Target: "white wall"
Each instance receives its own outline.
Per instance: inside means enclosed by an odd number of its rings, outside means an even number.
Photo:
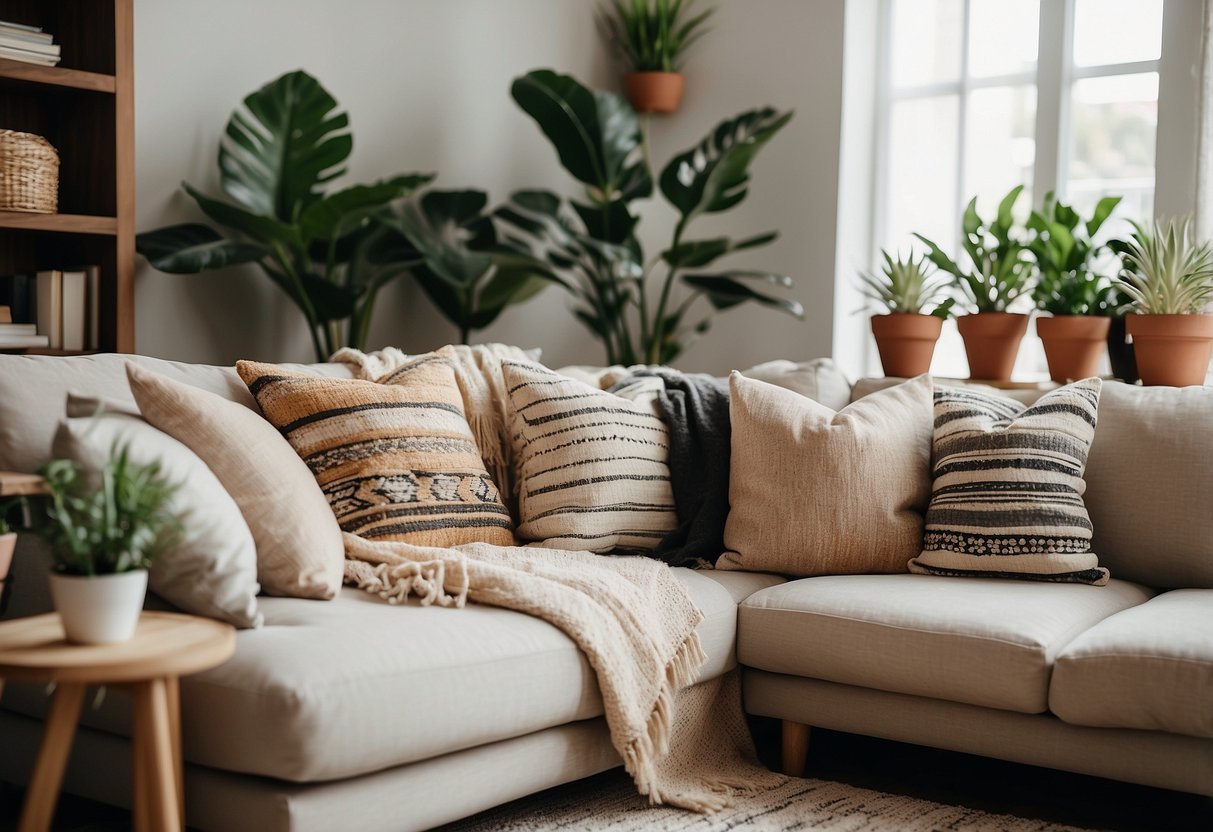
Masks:
[[[233,107],[247,93],[284,72],[303,67],[325,85],[350,115],[355,142],[348,181],[365,181],[404,171],[439,171],[436,187],[486,189],[495,204],[519,186],[574,190],[547,142],[509,97],[510,80],[534,67],[552,67],[597,87],[617,86],[619,73],[595,27],[593,0],[135,0],[137,227],[140,231],[201,217],[177,186],[183,180],[219,195],[215,161],[218,137]],[[808,315],[803,323],[773,311],[746,308],[728,313],[677,363],[687,369],[720,372],[775,357],[805,358],[829,353],[831,346],[842,84],[843,0],[719,0],[714,31],[700,43],[687,66],[688,90],[679,114],[652,119],[651,142],[656,166],[700,139],[719,120],[760,104],[796,109],[796,117],[756,160],[749,200],[727,214],[703,219],[691,228],[699,235],[740,235],[780,229],[783,238],[743,261],[793,275]],[[137,350],[181,360],[229,363],[242,356],[274,360],[311,360],[311,347],[301,318],[286,298],[253,268],[182,277],[160,274],[141,262],[137,278]],[[477,339],[541,346],[549,363],[602,363],[602,349],[568,313],[569,298],[552,288],[528,305],[513,308]],[[414,286],[402,281],[381,293],[369,346],[397,345],[409,352],[429,350],[457,337]],[[674,210],[657,201],[645,206],[643,240],[651,253],[668,243]]]

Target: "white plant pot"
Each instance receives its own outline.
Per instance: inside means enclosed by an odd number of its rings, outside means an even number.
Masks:
[[[131,638],[136,628],[146,593],[148,573],[145,569],[123,573],[97,576],[79,576],[52,572],[49,576],[52,599],[61,618],[68,641],[80,644],[109,644],[125,642]]]

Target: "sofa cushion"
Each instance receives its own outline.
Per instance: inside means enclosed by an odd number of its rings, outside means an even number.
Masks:
[[[1098,426],[1088,459],[1086,503],[1093,526],[1093,549],[1114,576],[1161,588],[1213,588],[1213,514],[1209,510],[1213,486],[1213,387],[1140,387],[1109,381],[1104,387],[1099,406]]]
[[[1167,592],[1147,602],[1109,617],[1075,639],[1058,655],[1049,694],[1050,709],[1061,719],[1077,725],[1134,728],[1213,738],[1213,589],[1192,589]]]
[[[1054,658],[1072,639],[1109,616],[1150,599],[1151,590],[1115,579],[1104,587],[905,574],[899,575],[829,576],[805,579],[767,588],[747,598],[740,606],[738,656],[741,664],[763,670],[1027,713],[1038,713],[1047,710],[1049,676]]]

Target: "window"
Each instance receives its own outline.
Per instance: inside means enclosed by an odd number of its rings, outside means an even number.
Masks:
[[[962,207],[974,195],[984,217],[1016,183],[1027,186],[1018,206],[1021,219],[1051,191],[1086,212],[1103,194],[1123,194],[1120,217],[1146,219],[1154,213],[1159,100],[1164,33],[1164,0],[881,0],[882,60],[876,98],[876,164],[872,247],[904,251],[917,246],[911,232],[919,232],[956,253]],[[967,375],[963,349],[953,323],[940,341],[932,371],[945,376]],[[1016,373],[1019,378],[1044,377],[1045,366],[1037,339],[1026,338]],[[879,366],[870,350],[870,370]]]

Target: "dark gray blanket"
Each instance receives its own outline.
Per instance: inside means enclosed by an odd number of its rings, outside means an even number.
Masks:
[[[729,409],[729,387],[727,379],[698,374],[684,374],[674,370],[659,369],[637,371],[614,386],[619,388],[639,376],[657,377],[663,381],[665,390],[658,400],[663,418],[669,429],[671,481],[679,526],[662,540],[652,554],[673,566],[694,564],[702,560],[713,564],[724,550],[723,535],[729,507],[728,495],[731,433]]]

